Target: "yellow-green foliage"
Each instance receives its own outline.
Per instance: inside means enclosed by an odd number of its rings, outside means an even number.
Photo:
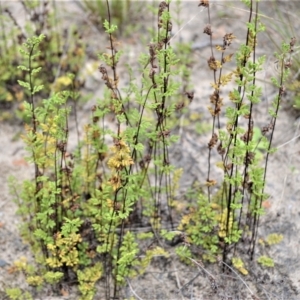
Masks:
[[[23,291],[19,288],[9,288],[5,290],[6,293],[9,298],[9,299],[14,300],[33,300],[33,298],[31,294],[27,291]]]
[[[26,272],[28,267],[27,258],[23,256],[18,260],[14,261],[14,265],[17,271],[24,271]]]
[[[191,262],[190,258],[192,257],[192,253],[190,249],[190,248],[185,245],[181,245],[177,247],[175,251],[178,256],[182,262],[183,262],[189,265],[191,264]],[[205,255],[203,255],[204,259],[210,260],[209,259],[209,257],[205,257]]]
[[[243,261],[242,262],[241,258],[235,257],[232,258],[232,263],[233,265],[238,271],[244,275],[248,275],[248,273],[247,269],[245,269]]]
[[[212,262],[216,261],[216,255],[218,252],[218,246],[219,238],[216,232],[216,230],[218,223],[217,218],[217,214],[212,205],[208,201],[207,197],[206,197],[200,192],[197,193],[199,194],[192,197],[198,196],[197,205],[190,207],[190,213],[183,216],[179,225],[178,230],[184,231],[187,236],[187,242],[200,246],[205,250],[203,258]]]
[[[151,232],[142,232],[137,234],[137,239],[144,240],[153,238],[154,234]]]
[[[28,92],[21,88],[16,84],[17,80],[24,77],[24,69],[15,66],[21,63],[19,47],[25,42],[26,36],[31,36],[35,33],[40,32],[47,33],[47,38],[43,40],[41,47],[42,51],[41,55],[37,55],[33,63],[48,70],[45,72],[41,72],[35,82],[39,85],[42,83],[45,87],[37,101],[39,103],[45,98],[49,96],[51,90],[57,92],[65,88],[67,82],[65,76],[66,73],[74,73],[77,78],[81,66],[86,57],[84,47],[82,40],[78,36],[77,29],[74,25],[73,28],[68,30],[69,34],[68,43],[68,47],[63,49],[66,36],[57,24],[56,15],[56,5],[51,2],[45,5],[40,1],[23,1],[24,14],[30,12],[35,14],[35,18],[28,18],[25,24],[21,28],[14,19],[16,17],[5,4],[0,7],[0,26],[2,37],[0,48],[2,54],[0,58],[0,103],[5,103],[5,106],[11,108],[0,113],[0,120],[9,119],[16,116],[27,120],[24,112],[24,108],[22,102],[27,98]],[[77,88],[80,84],[78,79],[73,82]],[[55,77],[61,74],[54,83],[56,84],[52,84]]]
[[[44,281],[42,277],[37,275],[35,276],[29,276],[26,278],[26,282],[30,285],[39,287],[40,286],[42,285]]]
[[[57,283],[61,280],[64,275],[62,272],[59,272],[49,271],[44,274],[44,278],[47,283],[53,284]]]
[[[16,259],[11,267],[11,272],[21,272],[26,275],[29,276],[34,276],[36,273],[36,267],[33,265],[28,263],[27,258],[22,256],[17,261]]]
[[[99,262],[92,266],[88,267],[83,270],[78,270],[77,273],[79,284],[79,289],[82,295],[80,299],[83,300],[90,300],[94,299],[94,296],[96,291],[95,287],[95,283],[101,278],[103,271],[102,264]]]
[[[266,239],[266,242],[270,245],[272,245],[280,243],[283,239],[283,235],[281,234],[274,233],[269,235],[268,235]]]
[[[125,282],[125,278],[130,277],[136,276],[137,274],[132,267],[138,265],[139,263],[137,256],[139,249],[138,245],[135,241],[133,233],[132,233],[128,231],[124,236],[122,244],[120,248],[120,256],[116,263],[115,270],[117,281],[122,284]]]
[[[170,201],[170,205],[174,206],[174,202],[177,192],[178,194],[179,186],[179,182],[181,178],[183,171],[183,169],[181,168],[179,169],[174,170],[173,175],[171,189]]]
[[[146,255],[141,259],[140,264],[139,273],[142,274],[144,273],[151,262],[152,258],[156,257],[157,256],[169,257],[169,253],[167,251],[160,247],[155,247],[154,249],[148,250],[146,251]]]
[[[230,212],[229,221],[227,227],[227,218],[228,210],[226,209],[224,209],[222,213],[217,216],[217,219],[219,223],[219,229],[218,233],[220,237],[225,238],[226,236],[231,234],[233,225],[233,216],[232,212]]]
[[[260,256],[257,260],[257,262],[261,264],[262,266],[269,267],[274,267],[275,263],[274,265],[274,260],[271,258],[267,256],[263,255],[264,256]]]
[[[76,247],[78,243],[82,241],[82,240],[79,234],[72,233],[68,237],[64,237],[59,233],[58,233],[55,240],[54,244],[48,244],[47,247],[50,251],[51,257],[46,259],[47,264],[52,268],[56,268],[65,265],[73,267],[77,265],[79,261],[78,252]]]

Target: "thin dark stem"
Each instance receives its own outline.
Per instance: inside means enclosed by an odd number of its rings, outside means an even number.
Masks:
[[[275,115],[273,118],[271,135],[270,136],[270,140],[268,146],[265,162],[263,181],[265,184],[267,174],[268,164],[270,154],[275,130],[277,118],[280,106],[281,98],[282,98],[283,90],[284,64],[284,57],[282,60],[281,68],[280,85],[276,102],[276,106]],[[254,221],[253,228],[251,244],[252,243],[251,255],[251,259],[253,259],[255,248],[258,231],[260,216],[257,212],[254,216]],[[259,201],[259,209],[261,209],[262,205],[265,186],[266,185],[264,184],[261,192],[262,196],[258,199],[256,199],[255,208],[257,205],[257,201]]]
[[[227,200],[227,216],[226,223],[227,237],[229,234],[229,230],[230,214],[235,212],[230,208],[234,200],[234,194],[237,189],[237,185],[234,186],[230,183],[228,187],[228,193],[226,194]],[[224,166],[226,166],[228,162],[229,155],[229,151],[231,148],[232,141],[233,143],[233,149],[235,149],[237,142],[238,135],[234,130],[238,128],[239,122],[239,116],[237,115],[233,126],[233,130],[234,134],[231,134],[230,139],[225,156],[224,162]],[[239,111],[242,106],[244,100],[245,92],[245,85],[242,93],[242,86],[239,84],[238,89],[239,94],[242,95],[240,102],[236,104],[236,110]],[[232,163],[234,164],[231,169],[229,175],[229,179],[233,178],[234,174],[237,174],[238,170],[237,169],[237,165],[235,165],[234,161],[236,157],[234,153],[232,155]],[[251,0],[251,3],[249,11],[249,24],[252,20],[253,8],[253,1]],[[223,261],[226,261],[228,249],[227,250],[228,246],[226,242],[223,251]],[[246,36],[246,46],[249,46],[250,38],[250,29],[248,28]],[[245,68],[247,61],[247,57],[245,56],[241,66]],[[240,82],[243,82],[243,74],[240,74]]]
[[[242,187],[242,192],[241,207],[238,224],[238,229],[240,228],[242,216],[243,214],[243,208],[246,190],[247,178],[248,173],[248,169],[250,165],[249,155],[250,153],[248,149],[249,142],[251,141],[253,133],[253,129],[254,123],[252,115],[253,115],[253,102],[251,102],[250,105],[250,110],[248,122],[248,127],[246,137],[246,142],[247,148],[245,158],[245,164],[243,174],[244,175]],[[252,38],[254,39],[253,52],[253,56],[252,60],[254,65],[256,62],[256,35]],[[256,2],[255,23],[255,32],[257,32],[258,22],[258,3]],[[253,74],[253,79],[252,83],[254,87],[256,84],[256,71],[254,71]],[[250,206],[250,202],[251,196],[250,194],[248,205],[248,210]],[[251,96],[253,96],[255,91],[251,91]]]

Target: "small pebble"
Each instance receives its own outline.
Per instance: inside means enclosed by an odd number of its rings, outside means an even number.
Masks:
[[[0,267],[4,267],[8,265],[10,265],[5,261],[6,260],[0,259]]]

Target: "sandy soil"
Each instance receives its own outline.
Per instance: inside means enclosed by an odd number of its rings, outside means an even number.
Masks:
[[[274,258],[276,265],[271,269],[263,269],[254,262],[248,262],[249,275],[242,278],[233,273],[229,274],[222,274],[217,266],[205,266],[205,271],[198,265],[187,266],[172,257],[167,259],[159,258],[154,261],[146,274],[128,282],[124,292],[124,299],[131,296],[138,299],[251,299],[251,291],[262,299],[280,299],[285,300],[300,299],[300,261],[299,250],[300,208],[299,204],[300,180],[300,166],[299,151],[300,120],[291,108],[292,99],[287,96],[282,106],[282,110],[279,115],[274,144],[278,147],[278,151],[269,161],[267,191],[270,195],[268,212],[261,220],[259,236],[263,238],[272,233],[281,233],[285,236],[281,243],[270,248],[267,253]],[[19,218],[16,214],[16,206],[9,192],[8,179],[12,174],[19,182],[25,179],[32,179],[33,169],[24,159],[26,153],[22,142],[18,135],[22,130],[21,126],[9,124],[0,124],[0,142],[1,148],[0,163],[0,299],[5,299],[2,289],[11,286],[25,287],[23,274],[18,275],[9,272],[13,262],[23,256],[30,260],[31,256],[28,246],[23,244],[18,232]],[[193,42],[194,47],[192,73],[192,78],[195,89],[195,97],[190,107],[190,111],[200,112],[202,123],[209,120],[206,108],[211,90],[207,70],[206,60],[209,56],[209,49],[205,46],[208,37],[202,34],[203,25],[207,23],[206,11],[201,12],[197,5],[198,1],[184,1],[181,17],[185,27],[179,31],[174,25],[174,41]],[[178,167],[186,167],[181,184],[182,192],[196,179],[203,182],[206,171],[206,153],[208,134],[196,135],[194,123],[185,128],[180,128],[180,142],[171,150],[172,158]],[[243,10],[234,10],[223,7],[223,3],[216,2],[218,11],[213,12],[212,22],[217,42],[221,40],[225,32],[233,32],[237,37],[236,46],[243,40],[244,32],[240,30],[246,14]],[[275,91],[268,82],[274,73],[272,62],[274,60],[272,46],[263,38],[257,54],[267,54],[266,68],[261,74],[261,83],[264,90],[263,106],[255,112],[258,124],[265,124],[265,114]],[[94,73],[92,77],[87,78],[87,90],[94,92],[94,97],[84,107],[80,113],[80,124],[88,123],[88,112],[97,97],[103,90],[103,85],[100,81],[100,74]],[[134,57],[144,46],[138,43],[139,32],[133,32],[131,36],[122,39],[125,52],[123,61],[135,63]],[[43,294],[37,295],[35,299],[78,299],[76,292],[71,289],[66,297]],[[90,33],[90,51],[98,52],[104,48],[103,40],[94,38],[92,29]],[[74,16],[80,16],[80,8],[70,2],[67,6]],[[273,16],[271,8],[265,4],[264,14]],[[208,272],[212,275],[218,288],[213,290],[213,281],[209,279]],[[120,68],[124,75],[121,84],[126,85],[126,72]],[[100,286],[97,299],[103,299]],[[257,246],[257,255],[263,251]],[[69,22],[73,18],[68,14]],[[88,66],[93,61],[87,61]]]

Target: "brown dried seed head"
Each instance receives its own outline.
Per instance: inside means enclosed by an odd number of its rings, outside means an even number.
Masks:
[[[269,132],[269,131],[273,129],[273,123],[272,123],[268,124],[268,125],[263,127],[262,130],[262,134],[264,135]]]
[[[145,165],[144,160],[141,160],[139,163],[139,165],[142,170],[145,169]]]
[[[193,91],[191,92],[187,92],[185,93],[187,96],[190,102],[192,102],[192,101],[194,97],[194,92]]]
[[[221,141],[217,148],[217,150],[220,155],[224,155],[226,151],[225,150],[222,146],[222,142]]]
[[[246,132],[242,137],[241,135],[241,140],[245,142],[245,143],[249,143],[247,142],[252,141],[253,135],[253,130],[250,129],[250,130]]]
[[[285,86],[281,86],[279,90],[279,91],[280,96],[284,96],[282,95],[284,94],[286,90]]]
[[[284,65],[286,69],[290,69],[292,65],[292,61],[293,60],[289,59],[285,62],[285,65]]]
[[[247,164],[247,165],[252,163],[255,157],[255,153],[253,152],[248,152],[245,158],[245,164]]]
[[[269,130],[268,126],[264,126],[262,129],[262,134],[265,135]]]
[[[148,154],[144,157],[144,162],[148,164],[151,160],[151,156],[152,155]]]
[[[200,0],[200,2],[198,6],[209,7],[209,0]]]
[[[152,80],[153,79],[156,72],[153,68],[152,69],[151,68],[149,72],[149,76]]]
[[[225,166],[225,167],[227,171],[230,171],[232,169],[233,165],[233,163],[230,163]]]
[[[181,103],[176,104],[175,108],[177,112],[178,111],[180,110],[185,106],[184,102],[179,102]]]
[[[220,99],[218,91],[215,90],[214,92],[210,97],[210,101],[211,103],[217,105],[215,104],[219,104],[220,100],[219,102]]]
[[[292,39],[291,37],[290,46],[291,48],[294,47],[294,46],[296,42],[296,38],[294,36]]]
[[[161,40],[164,44],[167,44],[170,40],[170,36],[166,37]]]
[[[211,25],[209,24],[207,24],[204,29],[203,33],[204,33],[210,36],[212,35]]]
[[[97,123],[99,121],[99,117],[98,116],[94,116],[93,119],[93,123]]]
[[[151,57],[155,57],[156,53],[156,44],[154,43],[150,43],[149,46],[149,52]]]
[[[217,70],[217,66],[216,59],[212,56],[211,56],[208,61],[208,64],[210,69],[215,71]]]
[[[230,46],[230,45],[232,42],[236,37],[231,33],[227,34],[225,34],[223,38],[223,42],[224,46]]]
[[[161,16],[163,12],[168,6],[168,4],[164,1],[163,1],[159,4],[159,8],[158,15]]]
[[[217,108],[216,106],[214,112],[215,116],[219,115],[221,111],[221,108],[218,104]]]
[[[159,41],[157,44],[157,49],[158,51],[162,49],[164,45],[163,41]]]
[[[170,130],[166,130],[162,131],[158,133],[158,137],[163,137],[161,136],[165,137],[168,137],[170,134]]]
[[[158,22],[158,28],[162,28],[163,26],[163,20],[160,19]]]
[[[209,143],[208,144],[209,149],[211,149],[215,146],[218,141],[218,135],[215,133],[214,132],[211,138]]]
[[[107,72],[106,68],[102,65],[99,66],[99,70],[103,75],[106,74],[107,74]]]

